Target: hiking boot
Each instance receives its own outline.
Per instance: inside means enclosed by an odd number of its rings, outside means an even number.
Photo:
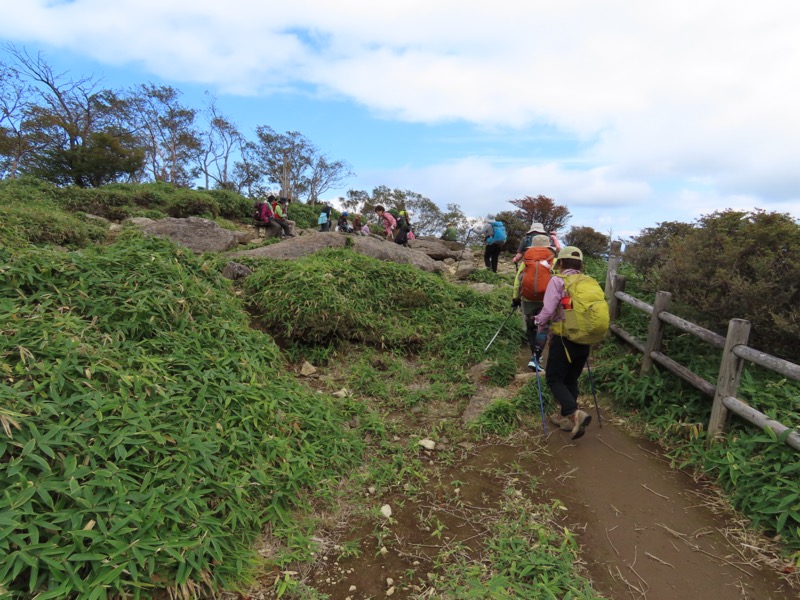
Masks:
[[[572,434],[571,439],[578,439],[584,435],[586,427],[591,423],[592,416],[579,409],[574,414],[569,417],[572,426],[571,429]]]
[[[571,419],[567,417],[562,416],[559,411],[557,411],[550,415],[549,418],[551,422],[559,427],[563,431],[571,431],[573,426]]]
[[[528,365],[529,369],[537,370],[540,374],[544,374],[545,370],[541,363],[539,358],[535,355],[532,355]]]

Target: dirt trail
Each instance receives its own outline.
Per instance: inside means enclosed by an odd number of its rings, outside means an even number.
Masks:
[[[522,429],[505,443],[463,447],[459,455],[440,462],[437,452],[420,451],[431,466],[426,487],[408,495],[399,489],[373,499],[376,507],[388,502],[393,508],[392,525],[381,527],[379,518],[343,523],[321,535],[327,540],[319,562],[308,566],[302,579],[334,600],[366,600],[386,597],[391,580],[392,599],[436,598],[437,555],[461,543],[477,558],[488,533],[485,515],[499,505],[508,480],[515,479],[523,490],[527,479],[536,478],[535,500],[548,504],[558,500],[567,508],[559,522],[574,532],[581,549],[581,559],[596,591],[606,599],[655,600],[783,600],[800,599],[796,574],[794,590],[781,572],[780,560],[758,565],[749,546],[728,533],[740,526],[741,521],[687,474],[670,466],[659,447],[626,431],[621,420],[604,419],[600,427],[596,411],[584,437],[575,442],[548,422],[548,435],[543,437],[537,398],[531,401],[536,412],[525,416]],[[489,388],[483,375],[486,365],[477,365],[470,374],[478,389],[461,417],[477,414],[496,397],[511,397],[533,374],[520,374],[508,388]],[[450,405],[432,410],[439,419],[459,419],[459,411]],[[250,598],[272,598],[266,587]],[[583,397],[582,406],[592,406],[592,397]],[[335,548],[350,547],[346,554]]]
[[[546,445],[553,458],[543,471],[543,482],[569,509],[565,522],[578,533],[584,559],[596,589],[609,598],[664,600],[704,598],[739,600],[746,598],[765,600],[783,600],[799,597],[777,573],[765,567],[755,569],[743,553],[748,549],[731,544],[721,532],[731,526],[728,515],[720,514],[705,501],[706,496],[692,478],[668,465],[655,446],[633,437],[608,420],[598,427],[597,416],[593,411],[594,421],[582,439],[572,443],[568,432],[551,431]]]

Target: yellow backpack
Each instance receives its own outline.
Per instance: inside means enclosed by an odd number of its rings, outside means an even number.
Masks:
[[[553,323],[552,328],[553,333],[564,337],[576,343],[583,344],[594,344],[604,339],[609,327],[610,322],[609,309],[602,289],[596,280],[585,274],[580,273],[565,275],[556,275],[564,280],[566,297],[562,301],[562,306],[566,320]]]

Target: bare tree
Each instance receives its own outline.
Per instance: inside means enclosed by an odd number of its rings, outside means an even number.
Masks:
[[[147,170],[155,180],[186,186],[190,186],[198,171],[191,163],[201,145],[199,135],[195,127],[196,110],[185,106],[180,103],[181,92],[170,86],[157,86],[153,84],[141,84],[130,96],[134,109],[137,133],[145,149]]]
[[[315,204],[319,201],[320,196],[354,174],[348,165],[343,161],[330,161],[323,155],[314,156],[311,166],[311,173],[309,177],[309,182],[308,203]]]
[[[15,178],[18,173],[21,161],[30,148],[23,130],[24,117],[30,102],[31,89],[21,78],[18,73],[4,63],[0,63],[0,178]]]
[[[241,151],[243,139],[236,125],[219,111],[215,100],[212,96],[205,112],[207,119],[207,128],[199,136],[200,143],[197,148],[196,160],[200,171],[204,178],[206,190],[210,188],[211,180],[218,187],[224,189],[232,189],[237,187],[232,179],[234,167],[233,156],[237,151]]]

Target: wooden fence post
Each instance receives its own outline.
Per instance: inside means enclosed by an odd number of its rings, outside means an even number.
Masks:
[[[611,299],[613,292],[612,288],[613,284],[613,278],[617,273],[621,259],[621,242],[617,241],[611,242],[609,257],[607,267],[607,272],[604,291],[607,300]]]
[[[671,293],[663,291],[658,291],[655,298],[646,340],[644,351],[644,355],[640,369],[640,375],[648,375],[652,369],[653,361],[650,355],[652,351],[660,351],[663,334],[664,324],[659,318],[660,313],[667,310],[671,301]]]
[[[624,292],[626,284],[626,278],[617,274],[612,278],[609,302],[609,310],[610,322],[614,322],[619,318],[622,304],[616,296],[616,292]]]
[[[736,356],[733,352],[733,348],[738,345],[746,345],[748,340],[751,326],[750,322],[742,319],[732,319],[729,323],[725,346],[723,350],[720,368],[713,402],[711,415],[708,427],[708,436],[710,440],[722,434],[729,417],[729,411],[723,404],[722,399],[728,396],[736,397],[744,360]]]

